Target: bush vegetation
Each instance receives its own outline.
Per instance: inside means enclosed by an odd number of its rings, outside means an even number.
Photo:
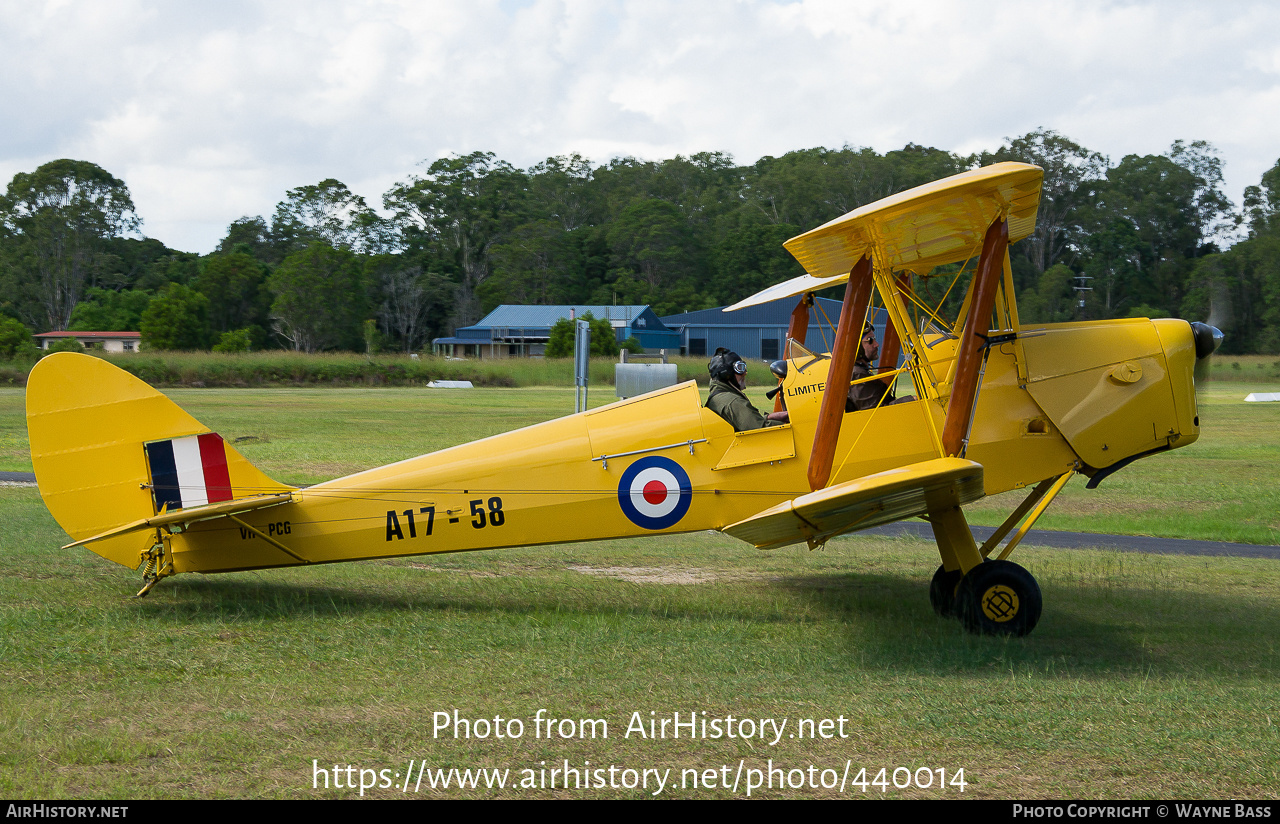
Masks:
[[[255,352],[173,352],[106,353],[89,349],[88,353],[105,359],[156,387],[374,386],[421,386],[433,380],[467,380],[480,387],[573,386],[573,364],[571,359],[524,359],[464,360],[422,355],[415,359],[407,355],[338,353],[307,353],[279,350]],[[22,386],[36,359],[33,351],[31,356],[0,363],[0,385]],[[680,379],[707,383],[706,362],[699,358],[674,358]],[[590,381],[593,386],[613,386],[616,357],[592,359]],[[762,366],[749,376],[763,385],[769,372]],[[79,351],[85,351],[72,341]]]

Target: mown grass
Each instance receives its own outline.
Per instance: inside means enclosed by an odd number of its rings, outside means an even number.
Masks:
[[[1280,382],[1280,356],[1272,355],[1213,355],[1210,361],[1210,368],[1204,376],[1212,382],[1241,383],[1259,383],[1272,384]],[[1261,391],[1276,391],[1274,389]]]
[[[405,771],[409,759],[427,759],[433,767],[539,769],[562,764],[700,770],[728,765],[836,768],[965,768],[966,798],[1271,798],[1280,775],[1276,682],[1280,669],[1280,566],[1275,561],[1018,549],[1045,592],[1045,617],[1028,639],[976,638],[928,610],[927,585],[938,555],[928,542],[850,537],[818,551],[759,552],[721,535],[702,534],[165,580],[146,600],[131,599],[138,575],[81,549],[58,550],[65,539],[32,489],[0,488],[0,795],[11,797],[352,797],[356,791],[313,788],[313,763]],[[267,472],[293,482],[315,481],[564,414],[572,408],[572,389],[174,390],[175,401],[228,437]],[[1070,512],[1080,501],[1113,500],[1197,538],[1215,522],[1184,514],[1209,477],[1226,486],[1212,501],[1252,507],[1246,517],[1272,519],[1277,414],[1271,405],[1241,403],[1245,386],[1205,396],[1200,444],[1133,465],[1090,493],[1072,486],[1054,507],[1089,525],[1101,523],[1099,512]],[[631,713],[676,713],[789,720],[846,717],[848,738],[778,742],[622,738]],[[527,726],[521,739],[456,740],[432,735],[433,712],[455,710],[469,718],[519,717]],[[20,390],[0,390],[0,468],[21,468],[25,439]],[[531,719],[543,707],[556,717],[605,718],[608,740],[535,739]],[[421,790],[424,797],[641,797],[642,790],[481,790]],[[962,797],[957,788],[897,790],[890,797]],[[757,792],[764,797],[824,797],[833,791],[807,788]],[[720,798],[726,789],[677,789],[667,795]]]
[[[6,529],[0,539],[0,791],[8,797],[352,797],[356,791],[313,788],[313,761],[404,772],[410,759],[427,759],[432,767],[540,769],[542,763],[684,770],[738,766],[835,767],[964,769],[967,789],[889,790],[888,797],[1071,798],[1272,797],[1280,771],[1274,684],[1280,672],[1280,564],[1260,560],[1151,557],[1100,551],[1019,550],[1045,590],[1046,614],[1032,637],[1016,640],[973,637],[928,610],[926,589],[937,551],[918,541],[848,538],[819,551],[758,552],[723,536],[707,534],[201,577],[183,576],[166,581],[145,600],[129,599],[137,576],[85,552],[57,550],[61,536],[31,489],[0,489]],[[623,736],[632,713],[670,717],[673,712],[774,719],[845,718],[848,737],[823,740],[652,740]],[[458,740],[433,735],[433,713],[456,710],[465,718],[522,718],[528,734],[519,739]],[[540,708],[557,718],[604,718],[610,737],[593,740],[534,739],[532,719]],[[641,797],[641,790],[482,790],[421,790],[425,797]],[[808,788],[757,792],[764,797],[824,797],[834,791]],[[678,797],[722,797],[724,789],[675,789]],[[379,789],[373,796],[401,797],[400,789]]]

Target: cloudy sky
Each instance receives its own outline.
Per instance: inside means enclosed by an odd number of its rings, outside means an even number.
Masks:
[[[729,152],[741,163],[808,147],[870,146],[881,153],[914,142],[963,153],[996,148],[1004,138],[1048,127],[1112,158],[1166,152],[1174,139],[1211,141],[1223,157],[1228,196],[1234,201],[1280,158],[1280,5],[1272,3],[1000,2],[837,0],[405,0],[132,2],[128,0],[0,0],[0,183],[60,156],[93,161],[129,184],[145,233],[181,250],[207,253],[240,215],[270,214],[287,189],[336,177],[377,207],[385,190],[437,157],[483,149],[524,168],[552,155],[578,152],[600,163],[620,154],[655,160],[706,150]]]

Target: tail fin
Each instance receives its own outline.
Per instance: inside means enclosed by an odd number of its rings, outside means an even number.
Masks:
[[[99,358],[75,353],[58,353],[43,358],[30,373],[26,394],[27,421],[33,465],[42,497],[59,525],[76,541],[175,509],[292,490],[264,475],[222,439],[146,383]],[[151,535],[133,533],[95,541],[89,547],[108,559],[136,569],[142,552],[154,542]]]

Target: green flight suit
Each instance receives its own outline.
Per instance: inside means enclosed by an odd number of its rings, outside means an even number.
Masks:
[[[732,425],[737,432],[781,424],[777,421],[768,421],[750,402],[743,392],[729,383],[713,378],[710,382],[710,393],[705,407],[719,415]]]

